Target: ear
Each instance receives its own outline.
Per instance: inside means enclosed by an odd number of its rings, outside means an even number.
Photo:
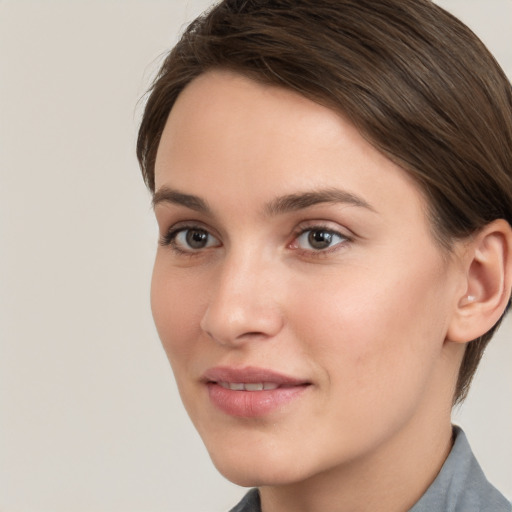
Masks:
[[[512,228],[505,220],[499,219],[488,224],[465,245],[465,252],[462,257],[465,270],[465,291],[456,300],[455,313],[451,320],[447,334],[447,340],[452,342],[465,343],[473,340],[489,331],[498,321],[502,315],[509,301],[512,285]]]

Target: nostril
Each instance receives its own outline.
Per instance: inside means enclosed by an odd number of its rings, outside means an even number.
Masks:
[[[262,332],[259,332],[256,331],[252,332],[248,332],[240,336],[253,337],[265,336],[266,335]]]

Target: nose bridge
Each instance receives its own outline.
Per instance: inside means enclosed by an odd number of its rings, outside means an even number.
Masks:
[[[283,322],[282,315],[277,298],[277,290],[279,285],[275,266],[264,256],[262,252],[250,247],[228,250],[225,257],[219,265],[218,272],[201,325],[204,331],[217,342],[223,344],[238,344],[250,339],[262,339],[272,337],[281,329]]]

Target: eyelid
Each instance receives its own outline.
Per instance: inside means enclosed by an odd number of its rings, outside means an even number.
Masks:
[[[182,249],[175,242],[177,236],[181,233],[188,230],[196,230],[205,232],[219,243],[212,247],[217,247],[221,246],[220,239],[217,235],[213,234],[211,229],[200,222],[196,221],[184,221],[174,224],[159,236],[159,245],[165,247],[169,247],[174,251],[179,254],[192,255],[196,255],[207,249],[213,248],[210,246],[198,249]]]
[[[306,222],[300,223],[294,231],[292,241],[288,244],[288,248],[305,253],[314,257],[318,257],[325,256],[331,252],[338,250],[352,242],[355,236],[351,231],[346,228],[342,228],[338,223],[335,227],[329,221],[308,221]],[[335,244],[324,249],[305,249],[298,246],[297,239],[310,231],[316,231],[314,230],[329,232],[343,239],[343,240]]]
[[[356,237],[356,234],[350,229],[342,225],[337,222],[325,220],[310,220],[304,221],[299,223],[294,230],[293,236],[297,236],[301,234],[306,231],[315,229],[319,230],[323,230],[335,233],[348,239],[352,239]]]

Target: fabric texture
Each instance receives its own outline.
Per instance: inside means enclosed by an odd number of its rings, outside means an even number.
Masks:
[[[493,486],[487,480],[471,449],[464,432],[458,427],[454,427],[455,442],[450,453],[437,477],[425,493],[409,512],[512,512],[512,506],[504,496]],[[239,504],[229,512],[261,512],[260,496],[257,489],[252,489],[245,496]]]
[[[235,507],[230,510],[230,512],[261,512],[261,507],[259,494],[257,489],[251,489],[244,497]]]

